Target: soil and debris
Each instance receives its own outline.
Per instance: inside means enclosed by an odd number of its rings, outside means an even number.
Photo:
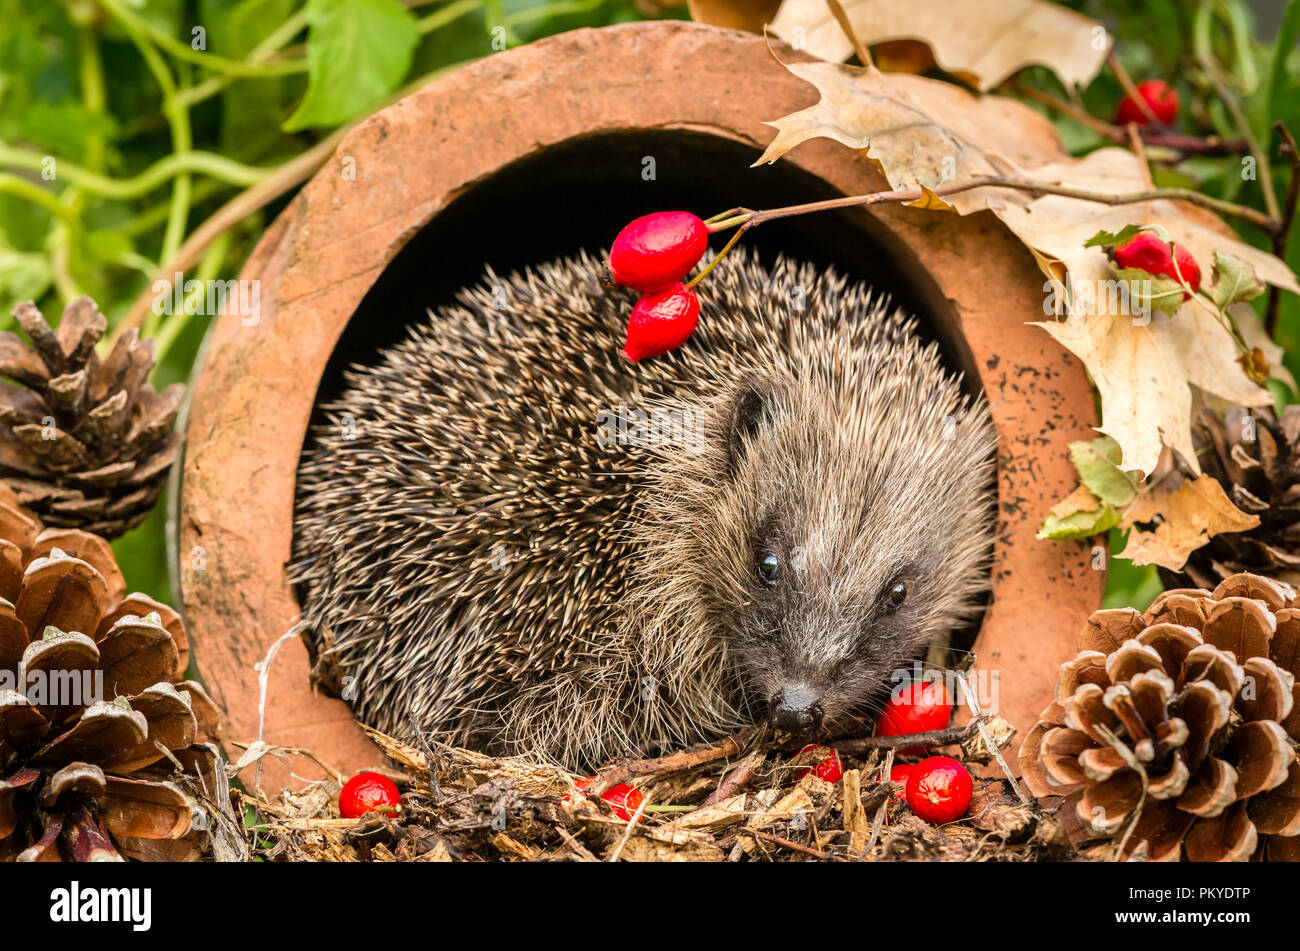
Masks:
[[[1025,798],[1004,775],[996,753],[1010,744],[1013,730],[995,716],[952,729],[906,737],[841,739],[831,743],[843,759],[844,777],[832,785],[811,771],[826,749],[798,752],[805,744],[757,727],[715,743],[648,760],[619,760],[603,766],[582,793],[574,785],[579,775],[517,758],[497,758],[429,740],[417,748],[371,730],[367,731],[399,768],[388,773],[403,792],[400,815],[339,819],[336,797],[345,776],[271,798],[234,790],[235,805],[244,811],[249,856],[276,861],[942,861],[1047,861],[1110,857],[1076,853],[1046,802]],[[902,799],[903,787],[887,779],[893,765],[921,758],[913,753],[920,739],[932,754],[944,753],[962,760],[976,778],[968,815],[953,823],[935,827],[913,816]],[[639,821],[618,818],[600,793],[626,781],[643,792]]]

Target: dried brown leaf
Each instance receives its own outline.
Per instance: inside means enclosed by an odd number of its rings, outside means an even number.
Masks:
[[[1126,513],[1125,524],[1146,523],[1158,517],[1164,519],[1153,532],[1133,531],[1120,557],[1131,559],[1135,565],[1156,564],[1172,570],[1180,569],[1191,553],[1219,533],[1245,531],[1258,525],[1258,517],[1241,512],[1229,499],[1220,484],[1211,476],[1203,475],[1193,481],[1185,482],[1173,491],[1160,485],[1141,496]]]
[[[1096,76],[1104,62],[1109,45],[1104,28],[1097,21],[1045,0],[1001,0],[996,4],[980,4],[962,0],[843,0],[842,5],[856,36],[867,46],[894,40],[921,41],[929,47],[938,66],[965,79],[982,90],[990,89],[1025,67],[1038,64],[1051,70],[1067,85],[1086,85]],[[771,25],[772,33],[823,59],[835,62],[845,61],[853,52],[852,44],[830,13],[825,0],[785,0]]]

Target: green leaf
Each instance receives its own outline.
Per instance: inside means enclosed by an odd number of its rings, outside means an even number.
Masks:
[[[1103,503],[1101,507],[1090,511],[1081,511],[1062,517],[1050,515],[1044,520],[1036,537],[1040,539],[1060,541],[1083,539],[1107,531],[1119,523],[1119,514],[1110,503]]]
[[[1116,232],[1102,230],[1085,242],[1084,247],[1092,247],[1101,246],[1106,247],[1124,244],[1138,233],[1143,230],[1145,226],[1136,224],[1130,224]]]
[[[1126,243],[1137,234],[1143,231],[1150,231],[1169,244],[1172,240],[1166,229],[1159,225],[1137,224],[1130,224],[1115,232],[1101,231],[1085,242],[1084,247],[1104,246],[1102,247],[1118,246]]]
[[[1253,269],[1250,265],[1238,258],[1224,254],[1216,250],[1214,254],[1213,272],[1216,276],[1214,285],[1210,290],[1211,299],[1221,311],[1226,310],[1228,306],[1237,302],[1251,300],[1263,294],[1267,288],[1257,278]]]
[[[1070,455],[1083,484],[1100,500],[1120,510],[1130,504],[1137,495],[1137,473],[1125,473],[1119,466],[1121,459],[1120,446],[1110,437],[1102,437],[1095,440],[1069,443]]]
[[[3,307],[3,314],[7,316],[13,304],[22,300],[39,300],[51,286],[53,277],[48,255],[37,253],[26,253],[9,250],[0,240],[0,303]]]
[[[1145,311],[1149,309],[1159,310],[1172,316],[1182,306],[1186,289],[1176,281],[1164,275],[1155,275],[1137,268],[1113,269],[1117,277],[1127,285],[1128,292],[1134,306],[1131,308],[1134,312]]]
[[[184,0],[146,0],[142,3],[127,1],[126,5],[132,9],[142,18],[173,37],[180,37],[181,27],[185,5]]]
[[[303,101],[282,127],[289,132],[316,126],[336,126],[357,116],[396,89],[409,68],[419,36],[415,17],[397,0],[308,0],[307,9],[310,28],[307,46],[309,81]]]
[[[1283,101],[1287,96],[1286,87],[1293,84],[1287,68],[1288,60],[1300,36],[1300,0],[1290,0],[1282,19],[1275,42],[1270,74],[1269,93],[1266,105],[1266,115],[1275,116],[1280,113]]]
[[[134,246],[131,238],[120,230],[94,230],[86,233],[84,237],[86,251],[97,260],[110,263],[117,263],[134,251]]]
[[[53,155],[79,161],[84,159],[87,141],[93,136],[107,142],[114,141],[118,133],[118,124],[112,116],[105,112],[89,112],[72,97],[56,102],[49,102],[39,98],[33,101],[22,118],[23,129],[29,139],[43,147]]]
[[[293,139],[281,130],[281,123],[290,110],[286,106],[293,85],[303,83],[302,77],[277,76],[264,78],[244,78],[222,93],[219,142],[221,153],[256,164],[265,161],[267,156],[298,148]],[[242,60],[292,13],[293,0],[203,0],[200,8],[204,23],[209,23],[208,39],[211,51],[232,59]]]

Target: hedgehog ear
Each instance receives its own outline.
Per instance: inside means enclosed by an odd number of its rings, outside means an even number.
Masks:
[[[728,474],[734,475],[743,461],[746,443],[750,441],[761,431],[771,426],[775,409],[776,386],[769,378],[755,376],[744,378],[739,382],[731,408],[727,434]]]

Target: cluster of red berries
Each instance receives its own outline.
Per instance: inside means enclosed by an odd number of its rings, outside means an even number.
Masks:
[[[696,327],[700,306],[696,292],[681,281],[700,259],[707,247],[709,231],[705,222],[690,212],[655,212],[636,219],[623,228],[614,241],[609,260],[611,273],[619,284],[643,292],[629,319],[624,353],[633,362],[664,354],[678,347],[688,339]]]
[[[930,756],[915,764],[898,764],[891,769],[890,780],[905,785],[905,791],[896,797],[905,800],[914,814],[927,822],[938,824],[954,821],[966,814],[972,800],[973,782],[969,773],[958,760],[946,756]],[[952,705],[942,684],[935,681],[909,684],[893,695],[878,720],[876,730],[878,736],[906,735],[946,728],[951,717]],[[839,756],[833,749],[811,745],[799,751],[799,757],[811,752],[828,754],[813,767],[802,769],[797,780],[813,773],[826,782],[837,783],[843,776],[843,767]],[[901,751],[920,754],[922,749]]]
[[[904,793],[897,798],[905,799],[914,814],[927,822],[938,824],[954,821],[967,813],[972,798],[973,784],[970,774],[960,762],[948,756],[930,756],[915,764],[898,764],[891,769],[890,781],[905,785]],[[953,704],[943,683],[939,681],[911,682],[894,692],[878,719],[875,732],[877,736],[900,736],[947,728],[952,715]],[[899,751],[905,755],[921,755],[924,751],[918,747]]]

